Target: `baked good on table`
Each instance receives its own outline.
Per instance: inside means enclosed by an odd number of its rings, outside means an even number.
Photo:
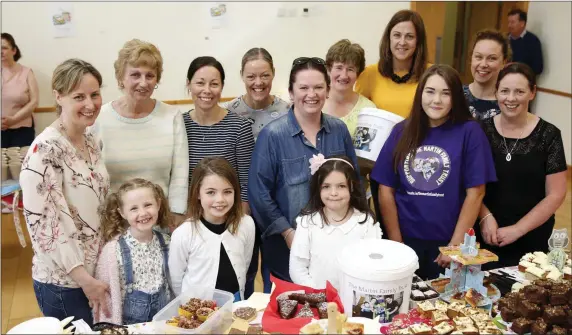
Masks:
[[[490,321],[491,321],[491,319],[489,315],[484,313],[475,313],[477,314],[473,314],[469,317],[476,323],[486,323]]]
[[[233,312],[233,316],[237,319],[240,319],[249,322],[255,319],[256,318],[258,313],[256,309],[251,307],[239,307]]]
[[[280,316],[284,319],[288,319],[292,318],[295,314],[297,309],[298,303],[296,300],[277,300],[278,302],[278,307]]]
[[[534,321],[530,327],[530,331],[531,335],[543,335],[547,333],[548,331],[548,324],[541,318],[539,318]]]
[[[426,299],[433,299],[438,297],[440,295],[436,291],[429,289],[423,292],[423,293]]]
[[[567,330],[566,329],[559,326],[554,326],[551,331],[549,331],[548,335],[565,335],[567,334]]]
[[[529,301],[521,301],[517,306],[516,310],[519,315],[528,319],[535,319],[541,316],[542,316],[542,309],[539,307],[540,306]]]
[[[201,303],[201,307],[204,307],[209,308],[214,310],[216,306],[217,306],[215,301],[213,300],[202,300]]]
[[[208,307],[201,307],[195,313],[198,320],[202,322],[205,322],[212,313],[214,313],[214,310]]]
[[[567,266],[563,268],[563,276],[565,280],[572,280],[572,267],[568,266]]]
[[[553,325],[566,325],[568,320],[567,319],[567,314],[562,306],[547,306],[544,310],[542,317],[548,324]]]
[[[360,335],[364,334],[364,325],[361,323],[349,322],[345,322],[342,327],[342,334],[347,334]]]
[[[477,307],[483,300],[484,296],[475,290],[471,288],[466,292],[465,297],[465,301],[470,305],[473,307]]]
[[[518,318],[512,322],[511,330],[520,335],[522,335],[530,332],[532,321],[526,318],[522,317]]]
[[[318,314],[320,319],[326,319],[328,318],[327,303],[328,302],[322,302],[317,304]]]
[[[545,271],[538,267],[530,267],[525,270],[525,278],[529,280],[534,280],[538,279],[543,278],[546,271]]]
[[[318,303],[322,302],[326,302],[326,294],[322,292],[320,293],[293,293],[289,295],[289,299],[298,301],[299,303],[303,304],[307,303],[306,302],[310,304],[310,306],[315,307]]]
[[[533,281],[533,283],[531,284],[542,287],[548,290],[550,290],[555,283],[553,280],[547,279],[540,279]]]
[[[437,310],[432,313],[432,321],[434,325],[437,325],[443,322],[446,322],[450,320],[446,313],[442,311]]]
[[[417,304],[417,309],[422,316],[427,318],[431,318],[433,311],[435,311],[436,310],[433,304],[429,301],[424,301]]]
[[[500,309],[500,311],[502,319],[506,322],[511,322],[515,319],[517,318],[517,314],[515,310],[511,308],[505,307],[504,307]]]
[[[434,304],[436,309],[437,310],[442,311],[446,313],[448,308],[449,304],[441,300],[436,300]]]
[[[317,323],[308,323],[303,327],[301,328],[299,333],[301,334],[305,334],[314,335],[324,334],[324,329]]]
[[[228,334],[231,335],[241,335],[245,334],[245,331],[235,328],[232,328],[230,329]]]
[[[550,291],[549,296],[549,303],[552,305],[566,305],[568,302],[568,297],[569,291],[564,288],[559,287]]]
[[[558,280],[562,278],[563,276],[563,275],[560,271],[556,269],[556,270],[551,271],[546,274],[545,273],[545,278],[553,280]]]
[[[178,314],[186,317],[190,319],[194,318],[196,310],[197,311],[200,307],[201,309],[201,303],[202,302],[194,300],[197,298],[194,298],[185,304],[179,306],[178,310]]]
[[[418,323],[410,326],[409,329],[413,334],[431,334],[432,332],[432,328],[426,324],[424,323]]]
[[[451,334],[454,329],[455,329],[453,326],[446,322],[442,322],[433,327],[433,333],[435,334],[442,335],[446,335]]]
[[[518,270],[521,272],[525,272],[527,268],[532,267],[536,267],[536,264],[529,261],[525,261],[523,260],[519,262],[518,266]]]
[[[461,334],[470,335],[477,335],[479,334],[479,330],[472,324],[465,324],[457,326],[457,331],[461,333]]]
[[[447,313],[448,317],[452,319],[457,316],[458,316],[460,311],[461,311],[465,308],[466,304],[465,302],[453,302],[448,305]]]
[[[434,280],[431,283],[431,288],[432,286],[434,290],[440,293],[444,293],[447,285],[449,284],[451,279],[449,278],[442,278]]]
[[[419,290],[412,290],[411,295],[411,299],[414,301],[420,301],[425,300],[425,296],[423,292]]]
[[[521,289],[525,287],[525,285],[519,282],[516,282],[512,285],[511,290],[513,292],[517,292],[521,290]]]
[[[295,317],[296,318],[303,318],[308,317],[313,318],[314,316],[314,314],[310,307],[310,303],[308,302],[306,302],[302,308],[298,311]]]
[[[457,292],[451,296],[450,301],[451,303],[458,302],[463,304],[464,305],[466,304],[465,297],[465,292]]]
[[[468,317],[455,317],[453,320],[454,324],[458,327],[462,325],[473,325],[473,321]]]
[[[412,334],[412,332],[409,327],[405,327],[405,328],[398,329],[394,329],[391,331],[391,335],[407,335]]]
[[[523,288],[522,293],[524,293],[525,298],[530,302],[538,304],[546,304],[548,301],[548,290],[540,286],[534,285],[530,285]]]
[[[412,284],[412,289],[416,289],[421,291],[425,291],[429,289],[429,287],[425,282],[421,281],[422,282],[417,282]]]
[[[261,326],[259,325],[252,325],[250,326],[249,326],[246,332],[246,334],[253,334],[257,335],[259,334],[263,334],[263,330]]]

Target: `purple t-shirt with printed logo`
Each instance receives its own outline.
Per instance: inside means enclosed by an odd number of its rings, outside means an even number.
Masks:
[[[496,174],[490,146],[486,136],[477,121],[471,121],[455,124],[449,121],[438,127],[431,128],[415,155],[409,155],[399,164],[397,174],[393,167],[393,153],[406,121],[402,121],[394,127],[379,155],[372,172],[371,177],[382,185],[394,188],[400,228],[403,236],[427,240],[447,241],[451,239],[466,195],[466,189],[496,181]]]

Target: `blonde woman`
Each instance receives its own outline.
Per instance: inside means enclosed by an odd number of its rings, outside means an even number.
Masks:
[[[105,306],[108,285],[94,278],[95,267],[102,240],[98,207],[104,200],[109,190],[109,178],[98,146],[93,136],[86,131],[86,127],[93,125],[99,114],[102,103],[100,92],[102,81],[101,74],[89,63],[75,58],[62,63],[55,69],[52,80],[52,87],[57,103],[58,119],[36,137],[24,160],[20,180],[23,195],[24,215],[31,238],[34,251],[32,274],[34,290],[43,315],[63,319],[70,316],[85,320],[90,326],[93,322],[91,307]],[[104,314],[110,312],[104,307]]]
[[[158,100],[151,98],[161,79],[163,68],[163,59],[157,47],[150,43],[135,39],[127,42],[119,52],[118,58],[115,62],[115,76],[123,96],[104,105],[100,116],[93,130],[101,141],[103,155],[110,177],[112,190],[116,192],[120,185],[133,178],[143,178],[161,186],[168,197],[171,212],[178,214],[178,222],[182,222],[187,208],[188,186],[188,155],[186,134],[181,114],[178,110]]]
[[[358,77],[363,71],[365,67],[365,53],[363,49],[359,44],[353,43],[346,39],[342,39],[331,46],[326,55],[326,65],[331,82],[331,85],[328,97],[323,108],[324,113],[340,118],[347,126],[351,136],[355,139],[355,132],[357,125],[357,117],[362,108],[370,107],[375,108],[375,104],[369,99],[353,90],[356,81]]]

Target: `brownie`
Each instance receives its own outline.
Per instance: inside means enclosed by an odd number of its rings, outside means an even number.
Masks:
[[[533,303],[542,305],[547,303],[548,299],[548,291],[544,288],[540,286],[534,285],[528,285],[530,286],[525,286],[522,290],[525,296],[526,300]],[[522,303],[522,300],[518,301]]]
[[[418,290],[412,290],[411,295],[411,299],[414,301],[421,301],[426,299],[425,296],[425,295],[422,291]]]
[[[548,329],[548,324],[541,318],[539,318],[532,324],[531,329],[531,335],[543,335],[547,333]]]
[[[519,318],[513,321],[511,328],[511,330],[520,335],[522,335],[530,332],[532,321],[522,317]]]
[[[549,296],[549,303],[552,305],[565,305],[568,303],[567,298],[567,293],[568,292],[563,289],[554,289],[550,291]]]
[[[516,303],[515,301],[505,297],[501,297],[497,302],[498,308],[499,310],[505,307],[512,309],[515,309],[516,305]]]
[[[554,326],[550,332],[547,334],[552,335],[565,335],[567,334],[567,330],[564,328],[558,326]]]
[[[231,335],[241,335],[245,334],[245,331],[240,330],[236,328],[231,328],[228,334]]]
[[[246,332],[246,334],[263,334],[263,330],[261,326],[257,325],[253,325],[255,326],[249,326]]]
[[[516,303],[517,302],[518,292],[510,292],[502,297],[508,300],[510,300]]]
[[[318,303],[317,306],[319,317],[321,319],[328,319],[327,302],[320,302],[322,303]]]
[[[542,287],[546,289],[551,289],[554,284],[555,283],[551,280],[549,279],[539,279],[535,281],[534,280],[533,285],[534,285]]]
[[[314,314],[310,307],[310,303],[306,302],[304,306],[299,310],[295,317],[296,318],[302,318],[309,317],[313,318],[314,316]]]
[[[314,307],[320,302],[326,302],[326,297],[325,293],[311,293],[307,294],[297,293],[294,293],[290,294],[289,299],[298,301],[299,303],[303,304],[308,303],[313,307]]]
[[[541,316],[542,314],[542,309],[537,305],[528,301],[524,301],[517,305],[517,311],[522,317],[533,320]]]
[[[551,325],[565,325],[567,322],[567,315],[562,306],[547,306],[544,311],[543,315],[543,319],[548,323]]]
[[[299,303],[295,300],[278,300],[279,313],[280,313],[281,318],[285,319],[289,319],[293,317],[296,312],[297,307]]]
[[[439,297],[439,293],[438,293],[435,291],[430,289],[424,292],[423,291],[425,298],[430,299],[436,298]]]
[[[504,306],[501,310],[501,315],[502,319],[506,322],[512,322],[516,317],[517,319],[517,315],[515,310],[505,307]]]

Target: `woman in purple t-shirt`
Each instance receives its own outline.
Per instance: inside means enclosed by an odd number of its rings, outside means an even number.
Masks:
[[[438,277],[440,266],[448,266],[450,259],[440,254],[437,247],[462,243],[465,232],[474,225],[485,193],[485,184],[496,179],[490,146],[483,131],[477,122],[472,119],[463,92],[462,84],[457,72],[447,65],[433,65],[423,75],[417,88],[411,112],[408,118],[395,126],[380,153],[373,170],[371,177],[380,183],[380,206],[387,233],[390,239],[405,243],[416,251],[420,265],[418,275],[425,279]]]

